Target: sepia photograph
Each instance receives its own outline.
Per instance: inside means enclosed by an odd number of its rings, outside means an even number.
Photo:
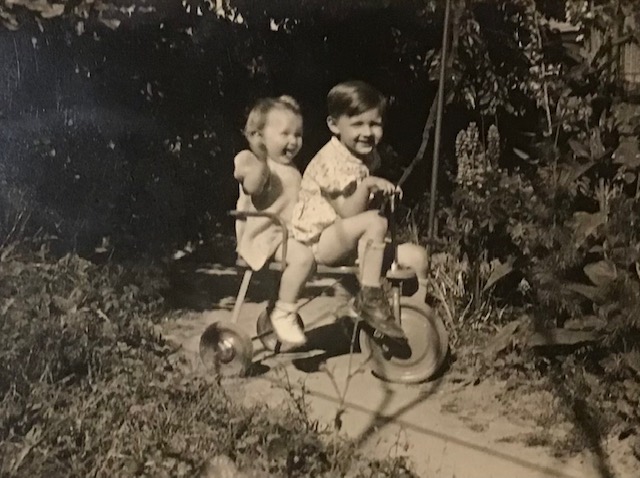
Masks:
[[[640,474],[640,2],[636,0],[0,0],[0,478],[637,478]]]

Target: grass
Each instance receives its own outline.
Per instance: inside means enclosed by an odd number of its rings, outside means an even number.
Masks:
[[[72,253],[60,258],[51,257],[44,246],[39,252],[21,246],[2,256],[0,264],[0,309],[3,313],[0,331],[0,477],[63,476],[68,477],[105,476],[209,476],[213,461],[225,457],[245,476],[330,477],[415,477],[402,458],[376,460],[363,456],[350,441],[336,439],[308,419],[304,409],[293,402],[276,410],[262,405],[247,406],[236,402],[217,382],[185,374],[178,353],[159,335],[157,324],[179,312],[170,310],[162,297],[167,284],[163,270],[151,264],[93,264]]]

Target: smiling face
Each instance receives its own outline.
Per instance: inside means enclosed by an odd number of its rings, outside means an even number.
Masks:
[[[262,131],[264,145],[268,157],[277,162],[289,165],[300,150],[302,145],[302,118],[293,112],[282,108],[275,108],[268,113],[264,127]]]
[[[374,150],[382,138],[383,132],[383,125],[382,114],[378,108],[373,108],[362,113],[353,116],[343,115],[336,118],[329,117],[327,121],[330,130],[353,155],[361,159],[367,158]]]

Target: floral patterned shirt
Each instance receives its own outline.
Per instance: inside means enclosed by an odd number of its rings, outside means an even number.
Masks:
[[[296,240],[308,245],[318,242],[321,232],[336,221],[339,216],[329,201],[340,196],[349,196],[365,177],[369,176],[369,167],[361,160],[353,155],[335,136],[322,148],[318,152],[305,169],[302,179],[299,198],[293,209],[291,228],[293,236]],[[374,162],[380,162],[376,152],[374,156]]]

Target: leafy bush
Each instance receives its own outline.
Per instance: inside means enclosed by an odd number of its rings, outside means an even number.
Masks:
[[[479,3],[461,19],[475,28],[454,44],[452,71],[461,77],[452,82],[448,99],[459,109],[465,109],[463,130],[455,131],[455,146],[443,152],[454,159],[446,172],[453,189],[442,194],[438,220],[439,239],[432,244],[432,288],[455,339],[460,361],[480,376],[495,375],[523,386],[533,378],[544,378],[548,388],[561,398],[572,416],[602,436],[619,426],[638,427],[640,321],[640,231],[637,218],[640,211],[640,121],[640,107],[625,95],[612,72],[616,61],[616,39],[601,33],[624,19],[637,17],[638,6],[626,1],[622,10],[616,10],[611,2],[601,1],[582,11],[569,9],[578,26],[590,26],[578,32],[601,39],[597,51],[589,51],[587,41],[578,52],[574,44],[565,48],[539,5],[534,2],[513,2],[512,7],[498,7],[499,14],[518,24],[514,36],[522,43],[522,55],[508,58],[491,44],[493,36],[503,35],[508,28],[485,32],[488,10]],[[478,331],[488,335],[507,324],[495,338],[496,353],[477,351]],[[504,72],[505,60],[514,73]],[[421,204],[413,216],[420,218]],[[521,73],[526,64],[530,74]],[[477,347],[469,353],[468,343]]]
[[[603,115],[597,126],[575,130],[565,148],[544,143],[535,168],[510,170],[499,167],[490,152],[495,149],[492,138],[482,141],[474,124],[459,134],[457,145],[458,168],[450,206],[442,210],[444,239],[466,265],[463,272],[466,294],[456,296],[449,309],[464,310],[466,303],[475,304],[478,296],[508,312],[504,314],[467,314],[466,320],[455,323],[458,328],[494,324],[519,318],[525,310],[535,318],[527,326],[543,335],[553,329],[592,336],[586,345],[571,347],[572,341],[558,343],[550,359],[527,351],[527,339],[512,344],[515,348],[489,366],[489,371],[497,372],[504,378],[532,375],[545,369],[561,387],[563,396],[572,403],[583,403],[604,434],[620,421],[635,427],[640,422],[637,405],[640,389],[636,380],[640,370],[637,345],[640,337],[640,275],[639,271],[640,235],[637,218],[640,211],[636,171],[638,166],[637,137],[620,135],[620,131],[629,128],[628,121],[620,122],[620,114]],[[606,148],[600,138],[606,136],[621,138]],[[489,134],[495,138],[497,134],[494,128]]]

